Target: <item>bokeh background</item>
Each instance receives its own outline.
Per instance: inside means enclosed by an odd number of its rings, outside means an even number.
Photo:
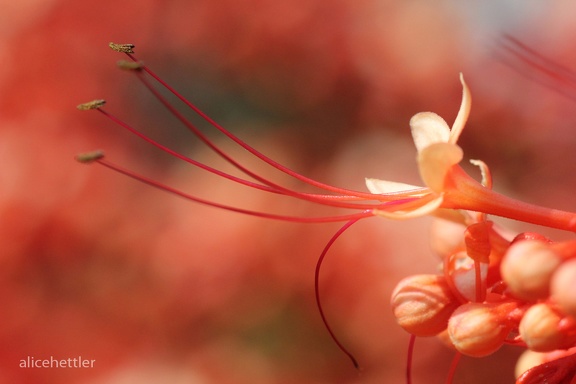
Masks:
[[[227,169],[156,103],[135,78],[114,68],[121,55],[107,49],[110,41],[135,43],[138,57],[223,125],[266,154],[308,176],[335,185],[363,190],[364,176],[419,184],[408,122],[412,114],[430,109],[453,122],[462,96],[457,73],[463,72],[473,94],[472,116],[460,142],[468,158],[482,158],[493,170],[495,189],[528,201],[574,211],[573,191],[576,183],[574,90],[567,71],[552,87],[541,83],[545,75],[511,54],[504,35],[511,35],[568,68],[575,68],[576,6],[570,2],[515,1],[255,0],[103,0],[96,2],[65,0],[0,0],[0,382],[13,383],[279,383],[399,383],[404,381],[408,335],[396,326],[389,307],[390,291],[401,278],[414,273],[435,273],[438,261],[429,248],[429,218],[400,223],[371,218],[350,229],[332,248],[321,274],[321,293],[326,313],[338,337],[355,355],[364,369],[359,374],[333,343],[322,324],[314,302],[313,275],[316,258],[339,225],[273,222],[203,207],[150,188],[98,166],[76,164],[74,154],[99,148],[105,150],[110,159],[175,187],[220,202],[262,211],[314,216],[326,212],[316,207],[247,190],[197,171],[143,144],[98,114],[76,111],[76,104],[101,97],[109,101],[106,109],[177,150]],[[506,347],[488,359],[462,359],[455,382],[512,383],[514,362],[520,351]],[[453,354],[435,339],[417,341],[413,371],[417,383],[443,383]],[[28,357],[96,359],[93,369],[21,369],[18,362]],[[251,158],[215,134],[214,139],[257,171],[294,188],[305,188]],[[506,221],[511,230],[522,231],[535,228]],[[542,230],[556,239],[570,238],[570,234]]]

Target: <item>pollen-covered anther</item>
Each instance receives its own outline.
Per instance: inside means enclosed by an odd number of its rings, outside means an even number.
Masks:
[[[109,46],[112,50],[122,53],[127,53],[131,54],[134,53],[133,49],[135,48],[135,44],[119,44],[111,42],[110,41]]]
[[[554,272],[562,261],[562,257],[547,244],[541,241],[533,240],[527,240],[523,241],[519,241],[511,245],[503,259],[500,270],[504,281],[508,286],[512,294],[517,298],[529,301],[534,301],[547,298],[550,293],[550,281]]]
[[[91,163],[104,157],[104,152],[101,150],[97,150],[89,152],[83,153],[76,155],[75,159],[79,162],[82,163]]]
[[[144,65],[142,62],[138,62],[126,60],[119,60],[117,63],[117,67],[123,70],[140,70],[142,69]]]
[[[446,282],[444,276],[440,275],[416,275],[403,279],[397,286],[392,295],[391,304],[396,318],[399,325],[408,332],[416,336],[434,336],[446,329],[451,314],[458,307],[459,303]]]
[[[576,324],[572,321],[567,321],[565,317],[559,312],[546,303],[539,303],[530,307],[523,316],[519,326],[519,332],[529,349],[538,352],[546,352],[573,347],[576,342]]]
[[[82,110],[91,110],[100,108],[105,105],[106,101],[102,99],[99,99],[95,100],[77,105],[77,109]]]
[[[507,313],[515,309],[514,303],[468,303],[459,307],[452,315],[449,320],[448,327],[448,331],[451,341],[456,349],[461,353],[468,356],[477,357],[481,357],[489,355],[498,350],[503,344],[513,327],[513,322],[507,318]]]

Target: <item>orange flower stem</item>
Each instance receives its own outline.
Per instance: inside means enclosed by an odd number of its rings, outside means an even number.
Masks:
[[[576,232],[576,213],[543,207],[524,202],[505,196],[485,187],[465,173],[461,166],[455,165],[449,171],[445,182],[444,201],[441,208],[461,209],[479,212],[558,229]]]

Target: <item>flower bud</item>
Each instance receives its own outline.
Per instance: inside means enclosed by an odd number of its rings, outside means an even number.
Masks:
[[[547,354],[539,352],[535,352],[531,350],[525,350],[520,356],[516,362],[515,371],[515,377],[518,378],[527,371],[532,368],[544,363]]]
[[[436,218],[432,223],[430,233],[430,244],[433,252],[443,258],[457,252],[465,249],[464,240],[463,242],[462,235],[466,228],[463,224],[443,219]]]
[[[565,262],[557,269],[552,278],[551,285],[551,293],[554,300],[565,314],[570,315],[576,318],[576,259]]]
[[[504,280],[515,297],[529,301],[534,301],[547,298],[550,293],[550,281],[553,273],[560,264],[563,259],[544,242],[532,240],[525,241],[520,241],[511,245],[504,258],[501,265],[501,273]]]
[[[448,325],[448,330],[450,338],[456,349],[463,354],[474,357],[483,357],[491,354],[500,348],[511,330],[512,326],[506,318],[507,314],[511,308],[507,308],[510,303],[499,304],[491,303],[468,303],[459,307],[451,316]]]
[[[408,332],[417,336],[433,336],[446,329],[449,318],[453,311],[458,307],[459,303],[451,291],[443,276],[439,275],[416,275],[404,279],[397,286],[393,292],[391,302],[395,317],[399,325]]]
[[[573,383],[574,375],[576,368],[576,356],[574,349],[563,351],[556,351],[548,353],[543,353],[537,354],[536,352],[528,351],[523,354],[518,362],[516,369],[517,378],[516,383],[519,384],[566,383]],[[523,369],[528,367],[528,371]]]
[[[548,305],[544,303],[532,305],[525,313],[520,322],[519,328],[520,334],[530,350],[538,352],[547,352],[559,349],[564,349],[573,346],[576,341],[576,329],[573,327],[562,327],[563,316]]]

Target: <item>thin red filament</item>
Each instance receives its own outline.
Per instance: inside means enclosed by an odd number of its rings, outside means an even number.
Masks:
[[[331,337],[342,352],[348,356],[357,370],[361,369],[356,359],[343,345],[338,339],[327,321],[320,299],[319,280],[321,267],[326,255],[333,244],[342,234],[354,224],[358,222],[362,217],[357,218],[353,218],[342,226],[333,236],[328,242],[322,252],[317,261],[314,278],[315,295],[317,306],[323,322]],[[364,212],[364,214],[371,215],[371,212]]]
[[[462,356],[462,354],[458,352],[456,352],[450,366],[446,382],[446,384],[452,384],[453,382],[457,367]]]
[[[572,70],[558,63],[536,51],[512,36],[505,34],[501,43],[504,53],[512,57],[515,61],[519,60],[526,69],[506,57],[502,57],[502,61],[511,67],[520,74],[573,100],[576,100],[576,73]]]
[[[406,371],[406,384],[411,384],[412,382],[412,370],[413,354],[415,345],[416,337],[416,336],[411,334],[410,337],[409,341],[407,354]]]
[[[249,210],[226,205],[218,203],[191,195],[177,189],[164,184],[117,165],[104,159],[97,159],[95,162],[126,176],[156,188],[173,194],[194,202],[205,205],[233,212],[264,218],[289,222],[310,223],[320,223],[337,222],[351,220],[357,220],[373,216],[372,212],[366,211],[354,214],[334,216],[316,217],[303,217],[280,215]]]
[[[142,65],[140,68],[152,77],[165,88],[211,125],[246,150],[263,161],[277,169],[297,179],[306,183],[325,190],[341,194],[363,198],[374,199],[374,195],[369,193],[340,188],[319,182],[304,176],[281,164],[266,156],[249,145],[227,130],[203,112],[194,104],[188,100],[171,86],[163,80],[146,65]],[[168,103],[164,103],[164,99],[159,93],[152,91],[166,107]],[[129,58],[135,62],[140,62],[133,54],[125,53]],[[137,76],[142,80],[144,76]],[[193,129],[195,135],[197,130]],[[211,147],[211,144],[206,144]],[[222,152],[218,151],[219,155]]]

